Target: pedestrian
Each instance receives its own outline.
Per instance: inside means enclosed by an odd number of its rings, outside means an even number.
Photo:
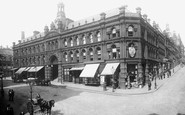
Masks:
[[[103,84],[103,91],[106,91],[106,81],[104,81]]]
[[[9,101],[14,101],[14,90],[12,89],[11,88],[8,92],[9,97]]]
[[[151,81],[149,77],[148,80],[148,90],[151,90]]]
[[[115,92],[116,86],[116,82],[113,78],[112,80],[112,92]]]
[[[6,108],[6,115],[14,115],[14,112],[13,107],[9,106],[11,105],[9,103]]]

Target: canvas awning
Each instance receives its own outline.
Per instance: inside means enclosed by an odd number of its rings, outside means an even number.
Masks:
[[[21,68],[20,68],[14,73],[16,74],[20,74],[27,68],[25,67]]]
[[[87,64],[84,68],[79,77],[94,77],[100,64]]]
[[[101,74],[102,75],[113,75],[115,72],[119,64],[120,63],[107,63]]]
[[[27,67],[24,71],[28,71],[31,67]]]
[[[38,66],[36,67],[32,67],[27,71],[30,72],[37,72],[43,68],[45,66]]]
[[[13,68],[10,70],[14,71],[19,68]]]
[[[83,67],[73,67],[69,70],[71,71],[78,70],[83,70],[85,68]]]

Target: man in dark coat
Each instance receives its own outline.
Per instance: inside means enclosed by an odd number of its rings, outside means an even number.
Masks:
[[[9,101],[14,101],[14,93],[13,89],[10,89],[8,92],[9,97]]]

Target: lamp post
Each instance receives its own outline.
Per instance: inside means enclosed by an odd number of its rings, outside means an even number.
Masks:
[[[157,66],[154,66],[155,75],[154,82],[154,86],[156,90],[157,87],[156,79],[157,77]]]
[[[114,92],[115,85],[114,76],[114,69],[113,65],[111,69],[112,75],[112,92]]]

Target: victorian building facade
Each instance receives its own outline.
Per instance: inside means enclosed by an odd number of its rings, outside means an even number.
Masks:
[[[179,63],[177,60],[181,58],[182,52],[175,46],[177,46],[168,35],[168,31],[161,32],[158,26],[155,22],[151,25],[147,15],[141,15],[141,8],[137,8],[135,13],[127,11],[124,6],[109,12],[104,12],[90,18],[78,21],[74,21],[65,17],[64,8],[64,4],[60,3],[58,6],[58,11],[56,20],[50,24],[50,29],[46,25],[43,33],[35,31],[33,36],[28,38],[24,38],[24,31],[22,34],[22,38],[18,44],[13,43],[14,67],[22,68],[23,67],[42,66],[44,69],[44,75],[46,79],[50,79],[52,80],[57,79],[58,82],[95,83],[101,83],[105,81],[109,83],[111,77],[115,78],[119,83],[120,88],[125,88],[126,82],[136,82],[138,85],[141,81],[139,80],[147,77],[149,72],[158,72],[159,68],[164,70],[167,69],[172,68]],[[129,74],[132,74],[132,78],[127,79]],[[185,47],[181,44],[183,49]]]

